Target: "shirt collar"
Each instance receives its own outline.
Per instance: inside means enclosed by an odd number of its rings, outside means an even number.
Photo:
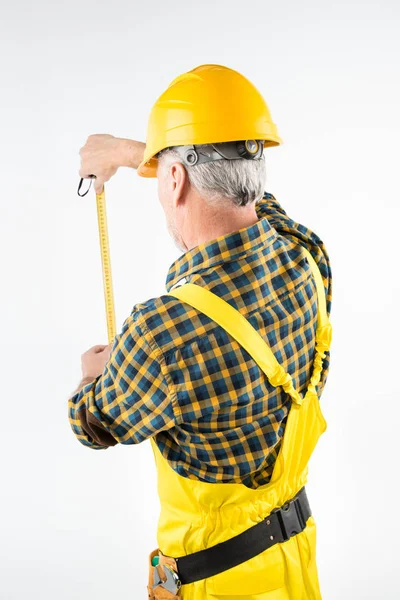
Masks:
[[[226,262],[239,259],[256,252],[262,247],[267,246],[273,243],[277,236],[275,229],[271,227],[266,217],[262,217],[255,224],[226,235],[221,236],[209,242],[199,245],[185,253],[172,264],[168,272],[166,280],[166,286],[167,292],[182,279],[186,278],[192,274],[201,272],[213,266]]]

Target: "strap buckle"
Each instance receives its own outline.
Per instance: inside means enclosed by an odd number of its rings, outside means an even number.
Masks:
[[[284,542],[288,540],[293,536],[303,531],[306,526],[306,522],[302,511],[299,497],[297,497],[288,502],[280,508],[273,511],[271,514],[276,514],[280,528],[282,533],[282,537]]]

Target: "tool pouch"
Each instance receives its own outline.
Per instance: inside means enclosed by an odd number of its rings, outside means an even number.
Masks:
[[[152,566],[152,559],[157,556],[161,558],[158,566],[158,570],[162,577],[164,576],[164,572],[161,564],[171,564],[169,559],[166,560],[164,556],[159,552],[159,549],[155,549],[149,556],[149,567],[148,594],[148,600],[181,600],[182,596],[181,589],[176,596],[161,585],[159,585],[153,588],[154,582],[154,573],[156,567]]]

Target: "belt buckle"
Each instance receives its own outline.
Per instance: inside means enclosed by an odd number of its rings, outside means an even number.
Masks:
[[[166,564],[160,565],[155,566],[154,571],[153,589],[159,585],[176,596],[182,585],[178,575],[172,568],[172,567]],[[162,579],[158,571],[159,566],[163,567],[166,578]]]
[[[284,542],[290,539],[292,536],[297,534],[304,530],[306,524],[303,517],[298,499],[296,497],[275,511],[281,529]]]

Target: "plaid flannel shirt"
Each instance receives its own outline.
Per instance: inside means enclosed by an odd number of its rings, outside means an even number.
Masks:
[[[248,353],[218,325],[204,314],[166,294],[135,305],[114,342],[110,358],[103,373],[72,396],[68,403],[70,424],[79,442],[94,449],[103,449],[116,444],[137,444],[153,436],[163,456],[179,475],[208,482],[240,482],[249,487],[256,487],[269,482],[284,432],[291,400],[281,388],[274,388]],[[171,265],[165,285],[168,291],[183,278],[211,290],[241,312],[267,341],[278,360],[292,376],[297,390],[305,392],[312,370],[317,319],[317,299],[316,288],[308,262],[301,254],[301,245],[309,250],[318,264],[325,286],[328,314],[331,306],[331,269],[324,244],[315,233],[290,219],[273,196],[267,193],[256,205],[258,223],[196,247],[184,254]],[[325,358],[322,379],[318,389],[319,397],[325,384],[329,366],[329,352]]]

